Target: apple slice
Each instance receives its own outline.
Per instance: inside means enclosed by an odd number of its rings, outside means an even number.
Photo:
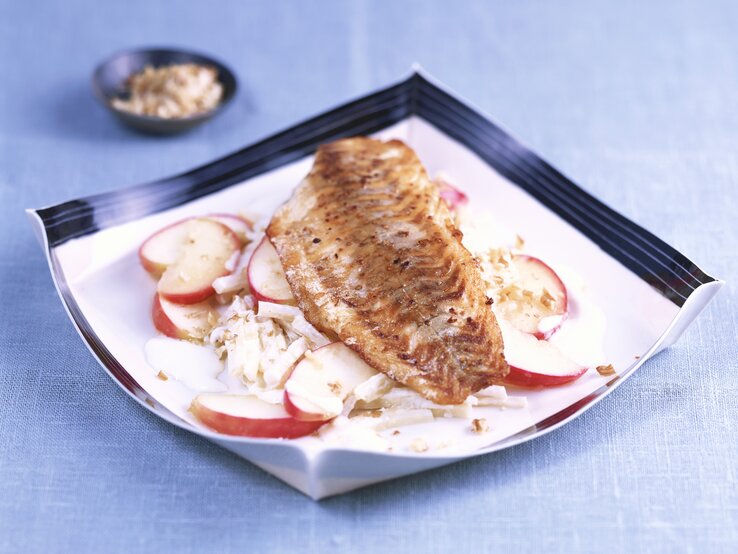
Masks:
[[[510,295],[496,305],[496,313],[502,318],[507,320],[520,330],[541,339],[547,339],[558,330],[568,314],[568,296],[566,288],[559,276],[546,264],[538,258],[526,255],[513,255],[512,262],[517,275],[514,295]]]
[[[453,210],[468,203],[468,196],[463,192],[449,183],[444,178],[436,177],[435,181],[439,188],[441,197],[445,201],[449,208]]]
[[[356,353],[341,342],[335,342],[307,353],[297,364],[285,384],[285,393],[284,402],[287,412],[295,418],[305,421],[327,421],[339,415],[343,410],[343,402],[357,386],[378,373],[365,363]]]
[[[236,235],[226,226],[210,219],[201,218],[187,221],[187,235],[179,250],[179,254],[175,261],[169,265],[159,281],[158,290],[162,297],[172,302],[183,304],[192,304],[200,302],[214,294],[212,283],[217,278],[231,273],[236,266],[240,253],[241,245]]]
[[[186,305],[172,303],[159,295],[155,293],[152,309],[152,318],[156,329],[165,335],[173,338],[198,340],[204,338],[209,332],[212,327],[212,318],[218,314],[209,301]]]
[[[192,217],[184,220],[176,222],[161,229],[144,241],[138,251],[139,259],[144,268],[158,278],[165,271],[168,266],[175,262],[179,255],[182,246],[186,241],[189,234]]]
[[[190,411],[199,421],[211,429],[224,434],[259,438],[296,438],[308,435],[317,430],[324,423],[320,421],[300,421],[290,416],[282,405],[268,403],[255,396],[247,395],[215,394],[200,394],[191,402]]]
[[[244,245],[248,242],[248,232],[253,229],[253,223],[249,220],[243,217],[234,214],[224,213],[216,213],[204,216],[208,218],[223,224],[230,228]]]
[[[167,267],[176,261],[183,245],[187,242],[191,229],[192,223],[201,218],[187,218],[187,219],[176,222],[161,229],[149,237],[141,246],[138,253],[141,264],[149,272],[158,277],[165,271]],[[227,226],[238,238],[243,245],[247,242],[247,232],[252,229],[252,222],[235,214],[219,213],[205,216],[207,218]]]
[[[583,375],[588,369],[567,358],[556,346],[547,341],[538,339],[533,335],[523,332],[503,320],[498,320],[503,337],[505,358],[510,367],[510,372],[505,378],[505,384],[521,387],[532,388],[555,386],[562,385],[574,381]]]
[[[287,303],[294,302],[294,297],[284,272],[279,256],[268,238],[264,237],[252,254],[247,271],[249,285],[251,292],[259,301],[275,303]]]

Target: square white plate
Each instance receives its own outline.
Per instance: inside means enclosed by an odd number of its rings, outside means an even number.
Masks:
[[[144,407],[171,422],[235,452],[315,499],[501,449],[535,438],[571,420],[615,388],[651,355],[672,344],[723,284],[656,237],[594,199],[473,108],[419,72],[405,80],[334,109],[215,162],[170,179],[72,201],[28,213],[48,258],[50,269],[61,298],[80,335],[111,377]],[[587,285],[587,293],[605,314],[604,356],[619,371],[617,377],[603,378],[593,371],[569,386],[527,393],[529,409],[504,411],[488,407],[492,430],[480,436],[459,429],[469,422],[439,421],[432,424],[435,435],[465,436],[457,446],[417,454],[409,452],[381,453],[331,447],[311,437],[292,441],[238,438],[216,434],[198,425],[187,411],[188,403],[168,385],[158,379],[144,357],[144,343],[156,333],[149,316],[155,284],[139,266],[136,249],[149,234],[171,222],[191,215],[240,210],[268,215],[286,199],[312,165],[312,154],[318,145],[341,137],[366,134],[403,140],[415,149],[431,175],[444,170],[469,194],[472,205],[484,206],[497,222],[525,237],[527,251],[575,270]]]

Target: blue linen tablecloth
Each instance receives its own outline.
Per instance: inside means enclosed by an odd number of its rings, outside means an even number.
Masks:
[[[738,5],[734,2],[278,2],[84,2],[26,2],[0,0],[0,359],[0,552],[200,552],[373,552],[524,551],[547,552],[738,552],[738,399],[738,295]],[[171,175],[220,156],[305,117],[403,76],[414,60],[490,114],[589,191],[679,249],[729,284],[674,347],[650,361],[627,383],[579,419],[539,440],[499,453],[315,503],[237,457],[160,420],[137,406],[102,372],[67,319],[23,210]],[[118,49],[141,45],[180,45],[210,52],[236,69],[242,90],[228,114],[187,135],[170,138],[141,137],[118,126],[90,95],[89,78],[95,63]]]

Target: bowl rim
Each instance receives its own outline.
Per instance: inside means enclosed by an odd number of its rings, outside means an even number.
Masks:
[[[109,55],[96,65],[91,76],[91,85],[93,93],[98,102],[115,114],[134,119],[154,123],[175,125],[190,122],[200,122],[210,118],[224,109],[235,97],[239,87],[238,79],[233,71],[226,64],[215,58],[200,51],[172,46],[153,46],[151,47],[136,47],[119,50]],[[100,74],[107,65],[120,58],[137,54],[150,54],[155,52],[170,54],[183,54],[188,57],[198,58],[204,62],[213,66],[221,73],[225,74],[233,83],[232,87],[224,87],[224,95],[220,102],[213,108],[207,111],[184,117],[174,118],[167,118],[130,112],[115,107],[112,103],[113,98],[105,93],[100,85]]]

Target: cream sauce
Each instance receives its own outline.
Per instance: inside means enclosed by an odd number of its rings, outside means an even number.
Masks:
[[[161,372],[179,381],[185,386],[195,392],[224,392],[229,388],[216,378],[223,370],[223,364],[212,348],[198,345],[185,341],[160,336],[150,339],[145,346],[145,353],[148,363],[156,373]]]

